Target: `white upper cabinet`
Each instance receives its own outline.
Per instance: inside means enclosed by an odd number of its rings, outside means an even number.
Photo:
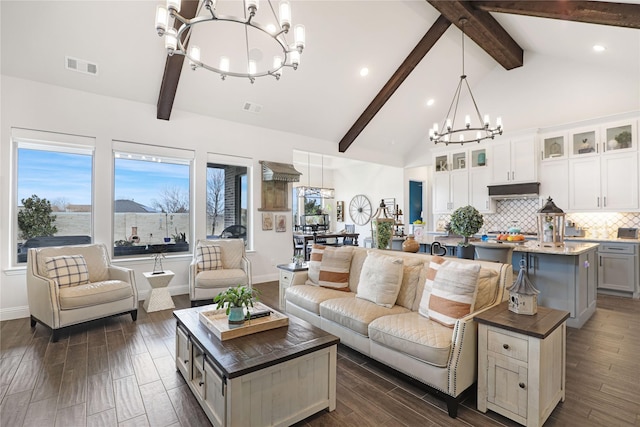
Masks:
[[[554,133],[546,133],[540,135],[539,139],[541,154],[541,161],[548,161],[566,159],[568,156],[568,143],[567,145],[568,138],[566,132],[558,132]]]
[[[514,139],[501,139],[491,143],[491,184],[509,184],[529,182],[535,182],[537,177],[537,153],[535,137],[533,135]]]
[[[460,147],[452,151],[439,153],[434,156],[434,172],[432,192],[433,192],[433,209],[434,213],[449,213],[461,206],[467,206],[469,197],[468,191],[468,177],[467,150]]]
[[[545,205],[547,197],[551,197],[556,205],[565,211],[569,209],[569,163],[567,159],[560,160],[541,162],[539,174],[540,189],[539,193],[542,205]]]
[[[569,134],[569,153],[572,158],[591,156],[610,153],[632,152],[637,151],[638,140],[637,125],[637,120],[628,120],[626,121],[614,122],[601,125],[596,125],[572,130]]]

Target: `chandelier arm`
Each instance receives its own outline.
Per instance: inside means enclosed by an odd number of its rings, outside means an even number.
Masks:
[[[449,116],[450,118],[450,114],[455,103],[457,110],[457,102],[460,93],[462,80],[460,80],[457,87],[446,115],[443,122],[442,127],[442,131],[444,131],[440,133],[440,135],[444,135],[449,132],[445,132],[446,130],[446,121]],[[454,122],[452,120],[452,126]]]
[[[468,80],[467,82],[465,78],[465,82],[474,106],[478,119],[481,124],[485,125],[485,124],[482,117],[478,107],[474,96],[469,85]],[[488,126],[483,126],[486,127]]]

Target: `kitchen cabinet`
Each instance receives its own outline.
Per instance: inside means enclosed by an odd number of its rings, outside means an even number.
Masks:
[[[567,326],[578,328],[582,327],[595,311],[596,307],[597,275],[597,263],[596,254],[597,246],[593,244],[593,247],[575,254],[567,253],[547,253],[537,252],[535,248],[517,247],[513,255],[513,263],[514,273],[519,271],[521,258],[525,260],[528,276],[533,285],[540,291],[537,305],[567,311],[571,314],[567,322]]]
[[[569,139],[570,147],[569,152],[571,157],[586,157],[609,153],[636,152],[638,143],[637,138],[637,120],[624,120],[626,121],[613,122],[570,130]]]
[[[620,243],[604,242],[600,244],[598,251],[598,291],[608,290],[634,294],[637,298],[639,275],[639,263],[638,244],[634,243]]]
[[[601,210],[612,211],[631,211],[639,209],[638,188],[638,154],[624,153],[606,154],[581,158],[574,158],[569,160],[569,209],[575,211],[597,211]]]
[[[569,207],[569,164],[567,159],[551,160],[540,163],[539,178],[540,185],[539,194],[541,198],[542,206],[546,203],[547,198],[551,197],[556,205],[566,211]]]
[[[488,185],[490,185],[491,171],[486,167],[482,168],[472,168],[469,172],[469,204],[477,209],[480,213],[490,213],[495,212],[495,202],[489,198]]]
[[[535,137],[533,135],[510,140],[506,139],[500,140],[492,144],[491,151],[491,184],[509,184],[529,182],[535,182],[537,177],[537,153]]]
[[[539,137],[541,153],[541,161],[544,162],[549,160],[553,161],[554,160],[564,159],[568,158],[567,145],[568,138],[566,132],[554,132],[552,133],[545,133],[540,135]]]
[[[508,311],[508,302],[505,302],[475,317],[478,324],[478,385],[477,402],[478,410],[484,413],[489,409],[528,427],[537,427],[542,426],[558,403],[565,400],[566,354],[566,326],[567,312],[541,307],[535,316],[519,315]]]

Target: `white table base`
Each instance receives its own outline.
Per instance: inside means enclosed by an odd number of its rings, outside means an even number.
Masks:
[[[142,273],[148,281],[152,288],[143,305],[146,312],[152,312],[162,310],[176,308],[167,287],[174,276],[172,271],[165,270],[163,274],[154,274],[151,272]]]

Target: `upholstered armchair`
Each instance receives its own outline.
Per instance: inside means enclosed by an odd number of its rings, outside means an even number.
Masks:
[[[65,327],[101,318],[124,314],[130,314],[134,322],[137,318],[138,297],[133,270],[111,265],[107,248],[103,243],[86,245],[32,248],[28,251],[26,278],[29,308],[31,317],[31,327],[35,327],[37,321],[53,330],[52,342],[58,341],[60,330]]]
[[[193,259],[189,271],[189,281],[191,305],[195,306],[205,300],[211,303],[213,298],[219,293],[230,287],[243,285],[251,287],[251,266],[245,252],[245,243],[243,239],[225,239],[207,240],[203,239],[198,241],[195,246]]]

